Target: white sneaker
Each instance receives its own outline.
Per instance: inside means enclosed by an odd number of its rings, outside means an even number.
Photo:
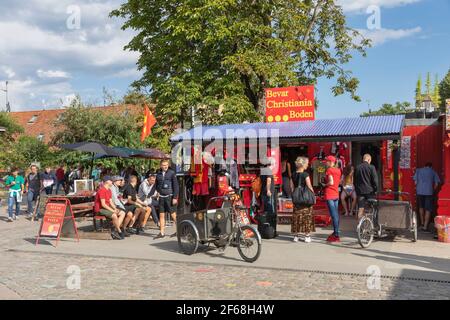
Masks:
[[[8,222],[13,222],[13,218],[9,217],[8,218]]]
[[[15,215],[13,215],[13,220],[17,220],[17,216]]]
[[[293,241],[294,242],[298,242],[299,241],[299,237],[298,236],[294,236]]]
[[[311,237],[310,236],[306,236],[304,240],[305,243],[311,243],[312,241]]]

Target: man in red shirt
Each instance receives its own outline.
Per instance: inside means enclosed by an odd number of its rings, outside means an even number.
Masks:
[[[62,163],[56,171],[56,176],[57,180],[56,187],[56,195],[58,194],[59,188],[61,185],[64,191],[65,175],[64,166]]]
[[[336,167],[336,158],[333,156],[328,156],[324,159],[326,160],[327,168],[325,175],[325,188],[324,193],[330,215],[332,219],[334,232],[327,238],[327,242],[340,242],[339,231],[339,214],[338,210],[339,200],[339,186],[341,179],[341,170]]]
[[[117,208],[112,198],[112,194],[111,190],[112,184],[112,178],[106,175],[103,179],[103,184],[101,188],[97,191],[95,198],[94,207],[94,211],[96,215],[101,215],[107,218],[112,220],[114,228],[111,232],[112,238],[121,240],[124,239],[124,234],[122,233],[121,226],[125,217],[125,212]]]

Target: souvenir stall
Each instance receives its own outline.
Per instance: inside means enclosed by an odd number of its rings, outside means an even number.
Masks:
[[[257,217],[266,214],[267,210],[262,202],[260,191],[261,183],[257,183],[262,169],[268,158],[274,158],[271,168],[276,190],[273,200],[274,214],[282,222],[290,217],[292,210],[292,203],[288,198],[278,197],[281,190],[281,154],[286,154],[293,171],[297,156],[307,156],[310,160],[312,181],[319,199],[314,211],[317,215],[319,222],[326,223],[327,211],[321,196],[320,182],[324,175],[325,169],[322,159],[330,154],[338,157],[338,164],[342,169],[349,163],[355,166],[359,164],[364,153],[371,153],[381,180],[384,180],[382,152],[383,142],[391,140],[394,145],[400,141],[404,123],[404,115],[337,119],[331,119],[269,123],[234,124],[194,128],[190,130],[176,135],[171,138],[172,147],[182,150],[180,159],[183,163],[177,165],[182,187],[187,186],[184,199],[177,210],[183,211],[204,205],[208,198],[224,192],[230,186],[231,168],[217,164],[217,160],[227,158],[222,155],[223,149],[232,150],[227,157],[236,162],[238,178],[233,186],[242,196],[245,205],[249,210],[251,218],[258,222]],[[392,148],[392,165],[393,190],[399,190],[399,148]],[[267,147],[263,153],[259,149],[265,143]],[[256,161],[251,161],[252,153],[257,155]],[[202,157],[201,161],[192,161],[196,157]]]

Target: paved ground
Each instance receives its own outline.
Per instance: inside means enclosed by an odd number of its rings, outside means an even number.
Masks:
[[[358,249],[352,234],[352,221],[347,220],[343,222],[344,240],[341,245],[327,245],[323,240],[330,231],[319,229],[311,245],[290,243],[285,226],[281,228],[282,237],[264,242],[261,258],[254,264],[245,263],[240,260],[234,248],[229,248],[224,254],[204,249],[194,256],[185,256],[178,252],[175,240],[166,239],[154,241],[150,236],[137,236],[121,241],[83,239],[79,244],[70,239],[62,241],[56,249],[51,242],[44,242],[38,246],[33,245],[38,225],[23,218],[13,223],[6,223],[4,208],[0,208],[0,299],[178,299],[400,299],[450,299],[450,247],[432,240],[429,236],[420,235],[423,239],[414,245],[408,239],[388,240],[375,243],[369,250]],[[368,272],[380,272],[381,276],[367,277]],[[151,235],[157,230],[150,230]]]

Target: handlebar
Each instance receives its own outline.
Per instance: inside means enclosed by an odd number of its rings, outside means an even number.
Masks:
[[[411,196],[409,192],[391,191],[393,190],[388,189],[384,191],[377,192],[377,196],[382,195],[394,195],[403,196],[407,196],[409,201],[411,200]]]
[[[210,198],[207,205],[206,209],[208,210],[210,209],[210,205],[212,201],[216,201],[217,200],[222,199],[226,201],[230,200],[230,197],[225,195],[226,196],[218,196]]]

